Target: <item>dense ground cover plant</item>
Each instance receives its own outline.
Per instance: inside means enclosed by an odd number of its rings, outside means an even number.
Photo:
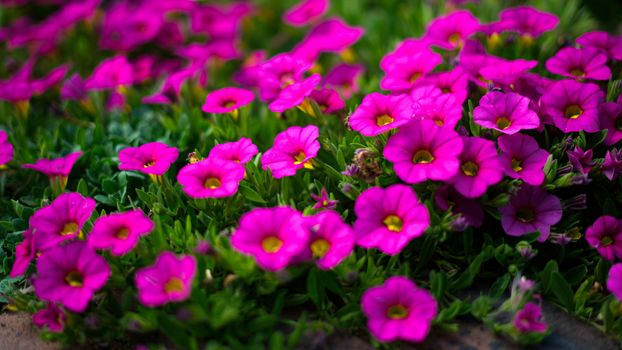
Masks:
[[[540,342],[556,325],[547,323],[540,304],[546,299],[618,339],[622,333],[622,256],[621,191],[622,155],[621,38],[598,30],[577,1],[542,1],[520,6],[493,1],[460,1],[434,2],[305,0],[299,3],[262,1],[211,4],[180,0],[120,1],[2,1],[0,57],[0,222],[2,270],[0,297],[7,310],[29,311],[46,338],[68,344],[171,344],[180,348],[292,348],[306,331],[359,333],[381,348],[395,341],[423,341],[431,329],[456,331],[458,317],[474,317],[501,334],[522,343]]]

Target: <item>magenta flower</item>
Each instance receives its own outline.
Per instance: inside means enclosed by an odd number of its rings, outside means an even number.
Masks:
[[[81,150],[77,152],[74,152],[64,157],[51,159],[39,159],[33,164],[23,164],[22,168],[32,169],[48,176],[53,188],[59,193],[63,191],[66,185],[68,177],[76,161],[80,158],[83,153]]]
[[[458,157],[463,147],[463,142],[459,135],[453,130],[441,127],[429,120],[414,120],[399,129],[397,133],[389,138],[384,149],[384,155],[386,159],[393,163],[395,172],[400,179],[408,184],[420,183],[427,180],[445,181],[451,178],[458,172],[460,164]]]
[[[281,178],[287,176],[292,176],[296,174],[297,170],[304,168],[313,169],[312,159],[316,156],[321,146],[318,141],[319,131],[315,125],[310,125],[305,127],[295,126],[291,127],[280,133],[275,138],[273,147],[266,151],[261,158],[262,167],[264,170],[270,169],[274,178]]]
[[[441,47],[445,49],[461,49],[467,39],[479,29],[479,21],[472,13],[466,10],[460,10],[451,13],[445,16],[434,19],[429,25],[423,38],[430,40],[433,44]]]
[[[249,2],[234,2],[226,4],[208,4],[198,5],[194,4],[191,14],[192,31],[196,33],[207,33],[211,38],[231,39],[237,37],[240,30],[241,24],[243,19],[252,13],[253,7]]]
[[[143,97],[142,102],[146,104],[170,104],[178,101],[183,85],[189,80],[195,78],[199,72],[196,67],[188,67],[190,68],[185,68],[169,73],[166,79],[157,92],[151,95]]]
[[[68,79],[63,83],[61,90],[61,100],[70,100],[79,101],[87,99],[87,93],[86,86],[84,81],[81,77],[79,73],[75,73]]]
[[[465,70],[460,67],[457,67],[450,71],[429,74],[421,83],[423,85],[431,85],[437,87],[443,95],[449,95],[454,97],[457,104],[461,105],[467,99],[468,85],[468,75]]]
[[[560,200],[555,196],[550,194],[541,188],[528,185],[522,185],[518,192],[510,198],[509,203],[503,207],[498,208],[502,216],[501,222],[505,232],[511,236],[520,236],[536,232],[540,233],[538,240],[543,243],[548,237],[550,232],[550,227],[558,222],[562,216],[562,208]]]
[[[473,118],[475,123],[483,127],[493,129],[506,134],[514,134],[522,130],[533,129],[537,128],[540,124],[540,120],[537,114],[529,108],[530,100],[527,98],[512,92],[505,93],[497,91],[490,91],[480,99],[479,106],[473,110]]]
[[[546,12],[540,11],[535,8],[528,6],[519,6],[517,7],[504,9],[499,15],[501,22],[505,22],[508,23],[508,29],[530,38],[535,38],[539,36],[543,33],[554,29],[560,21],[555,15]]]
[[[8,138],[8,136],[6,132],[2,130],[0,130],[0,168],[7,163],[13,159],[14,154],[14,150],[13,146],[9,143]]]
[[[606,102],[601,104],[600,123],[600,128],[609,130],[604,141],[605,145],[610,146],[615,144],[622,139],[622,97],[619,97],[617,103],[611,102]],[[1,134],[0,139],[1,141]]]
[[[190,197],[195,198],[218,198],[229,197],[233,195],[237,192],[240,181],[244,178],[245,170],[241,164],[234,162],[217,158],[207,158],[198,162],[189,164],[183,167],[179,172],[177,176],[177,180],[182,186],[184,193]]]
[[[566,133],[582,131],[589,132],[596,132],[600,131],[599,123],[599,106],[604,100],[604,93],[596,84],[588,83],[580,83],[573,80],[563,80],[558,82],[554,85],[542,96],[541,103],[547,116],[551,118],[556,127]]]
[[[615,263],[611,268],[608,274],[607,285],[607,289],[620,301],[622,301],[622,263]]]
[[[333,209],[336,205],[338,202],[337,200],[333,200],[329,197],[327,192],[325,188],[323,187],[319,196],[313,193],[311,193],[311,197],[316,201],[316,203],[312,208],[317,210],[322,209]]]
[[[493,60],[493,64],[483,67],[479,70],[479,74],[484,81],[493,83],[498,86],[512,90],[514,90],[516,85],[520,78],[524,77],[528,71],[537,66],[538,62],[533,60],[525,60],[521,59],[511,60]]]
[[[95,68],[91,76],[86,80],[85,84],[86,90],[96,90],[115,89],[120,86],[130,85],[134,82],[133,72],[133,68],[131,64],[125,56],[116,56],[104,60]]]
[[[438,125],[450,129],[454,129],[462,117],[462,108],[461,104],[457,103],[456,98],[451,94],[443,94],[438,88],[431,86],[424,87],[413,89],[410,95],[413,102],[413,115],[415,119],[421,119],[434,121]]]
[[[37,253],[37,246],[35,242],[35,238],[33,234],[33,230],[29,227],[23,234],[24,238],[22,242],[15,246],[15,261],[13,265],[9,275],[11,278],[15,278],[19,276],[24,275],[28,268],[31,262],[35,257]]]
[[[323,87],[330,87],[340,92],[345,99],[349,99],[351,96],[359,91],[359,87],[356,80],[364,73],[364,66],[355,64],[354,65],[342,63],[334,66],[324,77],[322,83]]]
[[[357,244],[367,249],[377,248],[384,253],[390,255],[398,254],[411,240],[422,235],[430,223],[429,215],[425,206],[420,203],[415,192],[408,186],[397,184],[385,188],[373,187],[362,192],[356,200],[355,205],[355,211],[357,218],[354,224],[354,231],[358,234]]]
[[[33,284],[36,296],[42,300],[59,303],[69,310],[76,312],[83,312],[87,307],[94,294],[104,286],[111,274],[111,270],[105,259],[97,254],[94,249],[90,247],[84,242],[74,242],[52,248],[39,257],[37,261],[37,274]]]
[[[498,138],[498,145],[501,152],[500,158],[506,175],[512,178],[520,179],[529,184],[535,186],[542,185],[545,175],[543,170],[549,156],[548,152],[540,148],[536,140],[528,135],[518,134],[513,135],[504,135]]]
[[[606,152],[603,162],[601,166],[602,173],[611,181],[619,177],[622,173],[622,150],[617,150],[614,148]]]
[[[426,39],[419,39],[407,38],[398,44],[394,50],[383,57],[380,62],[380,66],[383,71],[385,71],[391,66],[395,64],[395,62],[407,57],[416,55],[423,51],[428,51],[430,44],[430,40]]]
[[[31,227],[36,233],[37,246],[40,246],[42,250],[50,248],[64,241],[72,239],[80,235],[83,225],[90,217],[96,206],[96,202],[90,198],[84,198],[78,193],[70,193],[60,194],[52,203],[36,211],[30,218],[29,222]]]
[[[461,68],[466,71],[470,80],[471,81],[481,87],[487,88],[490,82],[490,81],[482,76],[481,70],[488,67],[492,67],[505,61],[505,60],[499,57],[481,53],[479,54],[470,54],[462,53],[459,57],[459,63]]]
[[[317,104],[322,113],[327,114],[332,114],[341,110],[345,109],[345,104],[338,92],[332,89],[323,88],[321,89],[312,91],[309,97]]]
[[[246,57],[242,63],[242,68],[237,72],[233,76],[233,80],[238,83],[244,86],[249,87],[257,87],[259,84],[259,68],[261,64],[265,62],[267,55],[265,50],[257,50],[252,52]]]
[[[406,123],[412,119],[412,102],[408,95],[385,95],[373,92],[364,97],[363,101],[351,115],[348,120],[349,125],[353,130],[358,131],[364,136],[373,137],[402,125]]]
[[[281,90],[277,98],[272,101],[269,105],[269,109],[274,112],[282,112],[301,105],[320,82],[321,78],[320,74],[314,74],[309,77],[301,81],[289,85]]]
[[[611,261],[618,259],[622,259],[622,221],[612,216],[605,215],[598,218],[593,225],[587,228],[585,236],[587,241],[592,247],[596,248],[599,254],[604,258]]]
[[[113,256],[121,256],[126,254],[135,248],[140,237],[148,234],[154,229],[154,222],[139,209],[129,211],[120,213],[114,213],[102,216],[96,220],[88,237],[88,244],[92,247],[98,249],[110,249]]]
[[[235,142],[231,142],[215,145],[209,152],[208,158],[216,158],[242,164],[248,163],[258,152],[257,147],[253,144],[251,139],[247,138],[242,138]]]
[[[542,321],[542,309],[536,303],[528,302],[523,308],[523,309],[517,312],[513,320],[513,324],[516,329],[521,333],[527,333],[531,332],[542,333],[546,332],[548,329],[548,325]]]
[[[589,48],[580,49],[571,47],[567,47],[561,49],[552,57],[547,60],[545,65],[547,70],[552,73],[580,80],[584,79],[603,80],[609,80],[611,76],[611,71],[607,65],[607,56],[597,49]]]
[[[365,291],[361,298],[361,308],[368,320],[368,327],[373,336],[380,341],[385,342],[400,340],[420,342],[425,339],[431,328],[432,322],[437,314],[437,303],[431,293],[424,289],[418,287],[408,278],[401,276],[388,278],[383,285],[373,287]]]
[[[228,87],[213,91],[207,96],[205,102],[202,107],[202,110],[207,113],[212,113],[219,114],[232,112],[251,103],[254,99],[254,95],[251,91],[234,87]]]
[[[572,165],[574,170],[578,171],[578,172],[587,174],[596,163],[592,160],[593,156],[593,152],[592,149],[583,150],[581,147],[576,146],[571,150],[566,151],[569,160]]]
[[[318,267],[324,270],[328,270],[338,265],[353,251],[356,239],[356,235],[349,226],[343,220],[337,212],[331,210],[327,210],[306,218],[305,219],[305,226],[310,232],[307,246],[296,258],[304,261],[313,259]]]
[[[576,43],[586,48],[595,48],[606,54],[609,59],[616,60],[622,60],[622,38],[614,36],[609,33],[600,31],[594,31],[582,34],[576,41]]]
[[[140,45],[148,42],[154,40],[160,31],[164,23],[164,16],[162,12],[153,10],[147,6],[138,6],[123,2],[114,4],[107,9],[102,27],[99,44],[103,48],[118,51],[128,51]]]
[[[487,187],[498,183],[503,178],[503,167],[499,159],[496,148],[493,142],[479,137],[463,137],[463,149],[459,156],[460,164],[460,170],[448,182],[454,185],[457,191],[468,198],[474,198],[482,196],[486,191]]]
[[[365,31],[362,27],[351,27],[340,18],[335,17],[326,20],[313,28],[303,40],[302,42],[295,46],[292,51],[292,55],[297,58],[313,63],[322,52],[329,52],[338,53],[346,49],[355,43],[361,38]]]
[[[32,320],[33,324],[40,328],[46,327],[50,332],[57,333],[62,333],[64,328],[66,316],[64,311],[54,303],[50,302],[46,308],[38,311],[33,315]]]
[[[459,214],[460,216],[454,223],[454,229],[466,228],[467,226],[479,227],[483,224],[484,216],[484,212],[481,204],[476,200],[464,197],[460,193],[456,191],[454,187],[450,185],[444,185],[436,190],[435,193],[434,198],[437,205],[443,212],[451,209],[454,214]],[[457,221],[461,221],[459,227],[457,225],[456,227]]]
[[[157,307],[172,302],[180,302],[188,299],[191,293],[192,285],[196,273],[197,263],[195,258],[190,255],[177,256],[173,253],[169,251],[163,251],[156,259],[153,265],[142,268],[137,270],[134,278],[136,287],[138,291],[138,299],[142,305],[149,307]]]
[[[280,54],[273,57],[260,65],[257,72],[261,99],[265,101],[270,102],[279,97],[281,90],[294,83],[302,80],[304,73],[311,68],[311,64],[305,61],[295,58],[288,54]]]
[[[299,212],[288,207],[276,207],[272,208],[256,208],[242,215],[239,225],[231,237],[232,246],[239,252],[253,256],[260,267],[269,271],[276,271],[281,270],[288,266],[291,260],[307,248],[310,234],[305,226],[303,217]]]
[[[178,157],[179,151],[174,147],[170,147],[164,143],[156,142],[152,142],[136,147],[129,147],[120,151],[118,156],[120,163],[118,169],[128,171],[138,171],[146,174],[159,176],[164,174]]]
[[[329,0],[302,0],[302,1],[286,11],[283,17],[283,20],[290,25],[298,27],[303,26],[321,17],[327,10],[329,6]]]
[[[430,72],[443,61],[442,56],[429,49],[425,49],[414,55],[401,57],[394,60],[391,65],[384,67],[385,75],[380,82],[380,87],[385,90],[394,91],[401,91],[410,89],[422,80],[426,74]]]

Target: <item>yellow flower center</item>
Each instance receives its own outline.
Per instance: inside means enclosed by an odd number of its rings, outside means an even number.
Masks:
[[[83,285],[84,280],[83,276],[80,272],[76,271],[70,271],[65,277],[65,282],[72,287],[82,287]]]
[[[220,187],[221,186],[221,182],[218,178],[212,177],[208,178],[207,178],[204,183],[204,187],[208,189],[216,189]]]
[[[572,69],[570,72],[571,75],[581,78],[586,76],[586,72],[582,69],[576,68],[578,69]]]
[[[473,162],[469,161],[468,161],[464,163],[463,163],[461,167],[462,172],[467,176],[472,176],[470,177],[476,176],[479,170],[479,169],[478,165]]]
[[[78,232],[79,227],[77,223],[75,222],[70,222],[65,224],[60,233],[62,237],[63,236],[70,235],[76,233],[77,230]]]
[[[583,111],[578,105],[569,105],[565,110],[564,114],[566,118],[572,119],[576,119],[580,117],[582,115]]]
[[[453,46],[460,47],[462,43],[462,41],[461,37],[459,33],[452,33],[448,38],[449,44],[450,42]]]
[[[154,165],[156,163],[153,161],[149,161],[143,165],[144,168],[148,168]]]
[[[376,118],[376,122],[377,126],[384,126],[393,122],[394,120],[395,119],[386,114],[382,114],[384,115],[381,115]]]
[[[330,243],[324,239],[320,238],[321,239],[317,239],[311,243],[310,248],[314,257],[317,258],[322,258],[329,251],[330,247]]]
[[[126,228],[120,228],[116,233],[115,237],[119,239],[127,239],[129,235],[129,230]]]
[[[231,100],[227,100],[222,103],[222,107],[226,108],[230,108],[234,106],[236,103],[235,101]]]
[[[167,282],[164,287],[165,293],[182,292],[184,289],[184,285],[182,280],[176,277],[171,277]]]
[[[305,160],[306,158],[306,154],[302,151],[301,151],[294,156],[295,162],[294,160],[294,165],[298,165],[302,164]]]
[[[410,76],[408,80],[411,83],[413,83],[417,81],[422,75],[422,73],[420,72],[413,72]]]
[[[407,317],[409,313],[407,308],[399,304],[397,304],[389,307],[386,312],[386,316],[390,319],[403,319]]]
[[[508,128],[511,124],[511,121],[508,119],[504,117],[501,117],[496,120],[496,124],[499,129],[504,130]]]
[[[442,126],[444,125],[444,120],[439,118],[438,119],[434,119],[434,122],[437,124],[435,125]]]
[[[387,229],[394,232],[401,232],[401,231],[403,227],[403,222],[400,217],[399,217],[395,215],[390,215],[385,218],[383,222]]]
[[[512,159],[511,163],[511,167],[515,172],[519,172],[523,170],[522,164],[522,160]]]
[[[610,236],[603,236],[601,239],[600,244],[601,246],[606,247],[612,244],[613,244],[614,241],[612,237]]]
[[[268,253],[275,253],[279,251],[283,244],[282,240],[275,236],[269,236],[265,238],[264,238],[261,243],[263,250]]]
[[[520,208],[516,213],[516,218],[520,221],[526,223],[528,223],[534,221],[535,217],[535,213],[533,209],[529,208]]]
[[[432,162],[435,158],[429,151],[425,150],[419,150],[414,154],[413,159],[412,158],[413,163],[422,164],[427,164]]]

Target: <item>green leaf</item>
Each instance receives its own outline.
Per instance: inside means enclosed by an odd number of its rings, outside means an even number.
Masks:
[[[240,184],[239,189],[240,193],[248,200],[255,203],[262,204],[266,204],[267,202],[262,198],[260,194],[245,184]]]
[[[506,291],[509,285],[511,278],[510,274],[505,274],[497,279],[490,288],[490,297],[496,299],[502,296],[504,292],[505,291]]]
[[[312,300],[315,305],[319,307],[321,305],[324,295],[324,288],[319,278],[318,269],[312,268],[309,272],[307,280],[307,291],[311,300]]]
[[[492,248],[489,245],[486,249],[476,256],[468,267],[452,285],[454,290],[459,290],[464,289],[468,287],[473,283],[474,279],[479,272],[481,268],[481,266],[485,261],[489,260],[492,254],[491,251]]]
[[[564,307],[568,310],[566,311],[573,313],[574,311],[574,294],[568,282],[564,279],[563,275],[558,272],[553,272],[551,275],[551,289],[553,293]]]
[[[442,300],[443,297],[447,289],[448,281],[447,275],[444,272],[430,271],[430,289],[436,300]]]

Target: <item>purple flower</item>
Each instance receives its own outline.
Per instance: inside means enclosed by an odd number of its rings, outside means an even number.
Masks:
[[[601,169],[604,175],[611,181],[619,177],[622,172],[622,150],[613,149],[608,151],[605,155],[604,160],[602,164]]]
[[[185,165],[179,172],[177,176],[177,180],[181,185],[185,194],[193,198],[218,198],[229,197],[233,195],[237,192],[240,182],[244,178],[245,170],[242,165],[234,162],[217,158],[207,158],[198,162]]]
[[[518,59],[516,60],[500,60],[491,65],[483,67],[479,70],[479,73],[484,80],[491,82],[498,86],[510,88],[509,89],[514,91],[515,85],[519,80],[519,79],[525,76],[529,70],[537,66],[538,61]]]
[[[542,311],[540,307],[536,304],[530,302],[524,305],[522,310],[518,311],[515,316],[513,322],[514,327],[521,333],[527,333],[531,332],[542,333],[546,332],[548,329],[548,325],[542,321]]]
[[[554,29],[560,21],[555,15],[546,12],[540,11],[535,8],[528,6],[519,6],[512,8],[507,8],[500,12],[499,17],[502,22],[506,22],[508,30],[514,31],[524,36],[528,36],[530,38],[535,38],[539,36],[543,33]]]
[[[412,119],[412,102],[408,95],[385,95],[375,92],[366,96],[361,103],[348,119],[349,124],[353,130],[358,131],[364,136],[373,137],[402,125],[406,123]]]
[[[395,64],[395,62],[407,57],[416,55],[422,51],[426,51],[429,50],[430,40],[426,39],[416,39],[408,38],[398,44],[394,51],[387,54],[381,59],[380,66],[383,71],[385,71],[391,66]]]
[[[118,169],[128,171],[138,171],[147,174],[151,174],[160,176],[164,174],[178,157],[179,153],[175,147],[171,147],[165,144],[158,142],[152,142],[136,147],[132,147],[126,148],[120,151],[118,156],[120,163]]]
[[[515,93],[505,93],[497,91],[490,91],[480,99],[479,106],[474,109],[473,114],[474,122],[486,128],[497,130],[502,133],[509,134],[514,134],[522,130],[538,128],[540,121],[538,115],[533,111],[529,107],[530,100],[527,98]]]
[[[542,97],[541,102],[548,117],[552,118],[552,122],[561,130],[566,133],[582,131],[589,132],[596,132],[600,131],[599,123],[599,107],[604,99],[604,93],[597,85],[590,83],[580,83],[573,80],[562,80],[553,85]]]
[[[85,88],[88,90],[97,90],[114,89],[120,86],[130,85],[134,82],[133,69],[131,64],[125,56],[117,56],[103,60],[97,67],[96,67],[91,75],[85,82]]]
[[[329,6],[329,0],[302,0],[302,1],[286,11],[283,16],[283,20],[290,25],[298,27],[303,26],[321,17],[327,10]]]
[[[332,89],[323,88],[321,89],[312,91],[309,96],[318,106],[322,113],[327,114],[332,114],[344,109],[345,108],[345,104],[337,91]],[[308,113],[314,115],[312,110]]]
[[[91,231],[88,236],[88,244],[92,247],[98,249],[104,249],[109,248],[113,256],[121,256],[126,254],[136,247],[140,237],[148,234],[154,229],[154,222],[139,209],[129,211],[120,213],[113,213],[99,217],[95,222]]]
[[[393,60],[391,64],[383,68],[385,75],[380,82],[380,87],[385,90],[393,91],[397,92],[410,89],[422,80],[427,73],[431,71],[443,61],[442,56],[429,49],[425,49],[414,55],[401,57]]]
[[[22,168],[32,169],[48,176],[51,180],[57,178],[63,178],[66,185],[66,179],[69,175],[76,161],[81,157],[84,152],[81,151],[71,153],[64,157],[51,159],[39,159],[33,164],[23,164]]]
[[[350,226],[346,224],[337,212],[331,210],[327,210],[309,217],[305,218],[305,226],[310,232],[307,248],[296,258],[304,261],[314,259],[316,265],[320,268],[326,270],[330,269],[338,265],[353,251],[356,239],[356,235],[353,231]]]
[[[608,274],[607,285],[607,289],[620,301],[622,301],[622,263],[615,263],[611,268]]]
[[[484,216],[484,212],[481,204],[476,200],[469,198],[467,198],[462,195],[451,185],[444,185],[436,190],[434,198],[437,205],[442,211],[446,211],[451,208],[453,213],[460,215],[466,226],[479,227],[483,224]]]
[[[354,229],[358,235],[357,244],[367,249],[377,248],[384,253],[390,255],[398,254],[411,240],[422,235],[430,223],[429,215],[425,206],[420,203],[415,192],[408,186],[397,184],[385,188],[373,187],[362,192],[356,200],[355,205],[355,211],[357,218],[354,224]]]
[[[607,64],[607,56],[597,49],[589,48],[580,49],[571,47],[567,47],[561,49],[552,57],[546,61],[546,68],[549,72],[572,78],[579,80],[587,79],[600,80],[609,80],[611,76],[611,72]]]
[[[7,163],[13,159],[14,153],[14,148],[8,140],[8,136],[6,132],[0,129],[0,168]]]
[[[463,142],[459,135],[453,130],[441,127],[429,120],[414,120],[399,129],[397,133],[389,138],[384,149],[384,157],[394,164],[394,169],[398,177],[404,182],[413,184],[429,180],[445,181],[451,178],[458,172],[460,164],[458,157],[463,147]]]
[[[277,98],[272,101],[269,105],[269,109],[274,112],[282,112],[301,105],[312,92],[320,82],[321,78],[320,74],[314,74],[309,77],[301,81],[289,85],[281,90]]]
[[[434,19],[429,25],[423,38],[428,40],[433,44],[446,49],[460,49],[464,44],[465,40],[477,31],[479,27],[479,21],[472,13],[466,10],[460,10],[451,13],[445,16]]]
[[[613,145],[622,139],[622,97],[619,97],[617,103],[611,102],[606,102],[601,104],[600,125],[602,129],[607,129],[608,133],[604,141],[605,145],[609,146]]]
[[[207,113],[211,113],[220,114],[232,112],[251,103],[255,96],[251,91],[234,87],[226,87],[209,93],[202,107],[202,110]]]
[[[606,54],[609,59],[616,60],[622,60],[622,37],[614,36],[609,33],[601,31],[594,31],[582,34],[576,41],[576,43],[586,48],[595,48]]]
[[[335,17],[326,20],[313,28],[307,35],[302,42],[295,46],[292,51],[292,55],[297,58],[310,62],[314,62],[321,52],[332,52],[337,53],[346,49],[355,43],[361,38],[365,31],[362,27],[351,27],[340,18]]]
[[[23,241],[15,246],[15,260],[9,275],[12,279],[25,274],[31,262],[37,255],[40,251],[40,244],[36,244],[32,228],[28,228],[23,234]]]
[[[313,193],[311,193],[311,197],[316,201],[316,203],[313,207],[313,209],[333,209],[336,205],[338,202],[337,200],[333,200],[329,197],[327,192],[325,188],[323,187],[319,196]]]
[[[498,156],[497,150],[493,142],[479,137],[463,137],[463,149],[459,156],[460,164],[460,169],[453,178],[449,179],[448,182],[454,185],[457,191],[466,197],[471,198],[481,197],[486,191],[487,187],[498,183],[503,178],[503,167]]]
[[[577,146],[572,150],[566,152],[568,158],[574,169],[575,170],[587,174],[596,163],[592,160],[593,154],[593,150],[589,149],[585,151]]]
[[[543,183],[545,175],[543,170],[549,156],[548,152],[540,148],[536,140],[528,135],[518,134],[512,135],[504,135],[498,138],[498,146],[502,152],[500,156],[506,175],[512,178],[520,179],[529,184],[537,187]]]
[[[260,65],[257,72],[261,99],[269,103],[279,97],[281,90],[294,83],[302,80],[303,74],[312,66],[307,62],[296,58],[288,54],[280,54],[273,57]]]
[[[316,156],[321,146],[317,140],[319,136],[319,130],[315,125],[310,125],[305,127],[295,126],[291,127],[280,133],[275,138],[273,147],[266,151],[261,158],[261,162],[263,170],[270,169],[274,178],[281,178],[287,176],[292,176],[296,174],[297,170],[304,168],[313,169],[312,159]]]
[[[64,82],[61,91],[61,100],[72,100],[76,101],[85,100],[87,97],[87,93],[85,81],[81,78],[80,74],[76,73]]]
[[[604,258],[611,261],[618,259],[622,259],[622,221],[612,216],[605,215],[598,218],[593,225],[587,228],[585,236],[587,241],[592,247],[596,248],[599,254]]]
[[[32,321],[37,327],[42,328],[46,327],[50,332],[57,333],[62,333],[64,328],[66,316],[65,312],[53,302],[50,302],[46,308],[40,310],[33,314]]]
[[[243,19],[251,14],[253,10],[253,5],[247,2],[234,2],[225,4],[204,4],[198,5],[194,4],[193,8],[190,14],[191,20],[191,28],[194,33],[203,33],[208,34],[210,38],[216,38],[230,41],[238,36]]]
[[[365,291],[361,298],[361,308],[368,320],[368,328],[374,337],[383,342],[391,342],[399,339],[408,341],[421,342],[426,338],[431,328],[433,319],[437,316],[437,303],[431,293],[424,289],[418,288],[410,279],[400,276],[388,278],[383,285],[373,287]]]
[[[434,73],[428,75],[421,81],[421,85],[431,85],[438,88],[443,95],[454,96],[456,104],[461,105],[467,99],[468,85],[468,75],[465,70],[458,66],[450,71]]]
[[[541,188],[523,184],[516,194],[511,197],[509,203],[499,209],[502,216],[501,221],[503,227],[506,234],[513,236],[520,236],[531,233],[540,232],[539,241],[542,242],[548,238],[550,231],[550,227],[558,222],[562,216],[562,208],[560,200],[555,196],[550,194]]]
[[[169,251],[163,251],[157,258],[153,265],[142,268],[136,271],[134,278],[136,287],[138,291],[138,299],[140,303],[148,307],[157,307],[172,302],[180,302],[189,298],[191,293],[193,280],[196,274],[197,264],[196,259],[190,255],[183,255],[178,257],[173,253]]]
[[[209,153],[208,158],[217,158],[230,161],[237,163],[244,164],[248,163],[258,152],[257,147],[253,144],[251,139],[247,138],[242,138],[235,142],[222,143],[214,146]]]
[[[462,117],[462,106],[456,100],[453,94],[444,94],[437,88],[433,86],[427,86],[419,88],[412,89],[410,96],[413,102],[413,115],[414,119],[433,120],[437,125],[453,130]]]
[[[358,77],[364,73],[364,66],[356,64],[348,64],[342,63],[334,66],[324,77],[321,84],[325,87],[330,87],[340,92],[345,99],[349,99],[353,94],[358,93],[359,89],[357,82]]]
[[[158,34],[164,23],[164,16],[162,12],[154,10],[148,6],[138,6],[128,3],[123,2],[117,3],[106,10],[101,32],[99,44],[103,48],[118,51],[128,51],[140,45],[153,40]]]

